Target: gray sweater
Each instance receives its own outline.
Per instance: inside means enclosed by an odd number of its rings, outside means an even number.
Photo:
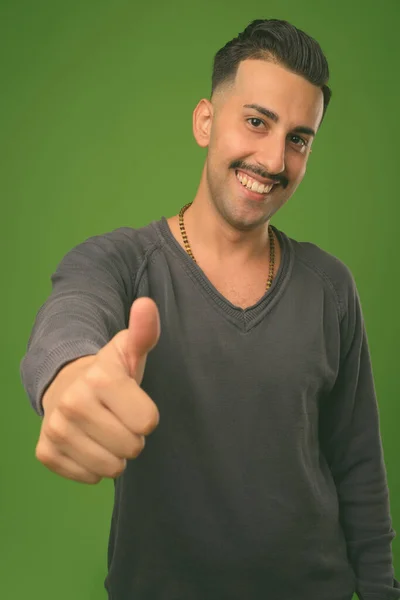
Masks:
[[[140,229],[122,228],[89,239],[67,253],[52,276],[53,291],[38,313],[21,366],[21,378],[34,409],[42,416],[41,395],[62,366],[74,358],[95,353],[120,330],[127,327],[130,306],[137,296],[153,297],[161,315],[161,338],[149,355],[142,386],[159,407],[160,421],[139,458],[129,461],[125,473],[115,481],[115,500],[108,548],[108,573],[105,583],[110,600],[260,600],[351,600],[354,590],[362,600],[400,599],[400,586],[394,578],[391,549],[393,533],[379,425],[379,417],[365,329],[356,287],[350,271],[342,262],[311,243],[298,243],[275,228],[282,248],[281,266],[271,288],[256,305],[244,310],[233,305],[222,296],[174,238],[164,217]]]

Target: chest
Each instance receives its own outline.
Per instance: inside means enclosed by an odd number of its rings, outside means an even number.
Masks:
[[[282,436],[299,435],[306,431],[315,432],[319,411],[320,398],[324,398],[336,379],[340,352],[340,332],[334,298],[316,278],[306,279],[307,271],[297,284],[294,274],[284,289],[276,287],[266,294],[268,268],[246,272],[221,272],[199,265],[218,292],[235,306],[247,307],[259,303],[250,311],[235,311],[212,293],[202,278],[186,277],[180,266],[172,263],[164,279],[154,278],[151,294],[160,311],[161,331],[159,342],[149,354],[142,387],[156,402],[163,416],[166,430],[174,426],[167,421],[179,414],[186,426],[193,425],[193,440],[203,424],[211,439],[217,439],[221,430],[229,437],[225,448],[233,448],[244,430],[264,443],[266,424],[274,424],[273,433],[277,439],[267,441],[275,448]],[[242,442],[247,445],[249,438],[245,435]],[[150,291],[143,288],[142,293],[146,296]]]
[[[201,267],[207,278],[221,295],[233,305],[240,308],[245,309],[255,305],[264,296],[266,292],[269,268],[269,264],[267,263],[256,268],[242,270],[210,267],[203,265]]]
[[[283,435],[301,435],[305,431],[315,431],[320,400],[332,386],[336,377],[340,345],[339,332],[331,328],[327,337],[326,323],[334,320],[336,308],[332,305],[332,320],[327,306],[323,302],[313,303],[307,295],[295,297],[289,292],[281,296],[279,302],[264,315],[260,313],[252,327],[252,311],[243,313],[224,311],[219,300],[215,301],[203,291],[187,296],[186,292],[181,294],[175,289],[171,296],[175,301],[165,301],[165,291],[156,301],[160,309],[161,331],[160,341],[148,356],[143,387],[156,402],[163,414],[179,415],[186,425],[193,424],[193,439],[199,427],[205,426],[210,436],[216,439],[222,430],[230,438],[226,448],[237,447],[237,438],[245,431],[265,443],[265,426],[274,423],[273,434],[277,439],[267,441],[275,447]],[[265,293],[264,279],[258,287],[250,288],[250,294],[240,293],[247,287],[236,288],[219,286],[221,294],[232,299],[232,304],[257,302]],[[245,446],[249,440],[245,435],[242,441]]]
[[[264,281],[260,278],[255,281],[251,281],[246,284],[242,281],[236,281],[232,279],[228,280],[221,278],[213,277],[209,277],[209,279],[214,286],[223,297],[235,306],[244,309],[248,308],[256,304],[264,295],[266,291],[266,286],[267,276]]]

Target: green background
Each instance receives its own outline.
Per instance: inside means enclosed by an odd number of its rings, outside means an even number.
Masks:
[[[216,51],[255,18],[285,18],[315,37],[321,44],[330,62],[333,100],[314,146],[306,178],[291,200],[272,221],[295,239],[312,241],[342,259],[352,270],[360,292],[369,337],[381,415],[381,428],[388,474],[394,528],[400,530],[399,417],[399,390],[398,341],[400,332],[398,246],[399,197],[397,181],[400,133],[399,122],[398,37],[400,2],[281,0],[256,1],[150,2],[84,0],[20,2],[0,1],[1,86],[0,97],[1,160],[0,165],[2,311],[6,334],[1,347],[2,382],[0,532],[0,596],[9,600],[31,598],[45,600],[92,600],[105,598],[106,551],[113,498],[111,480],[91,487],[61,479],[44,468],[33,456],[40,426],[19,380],[19,366],[37,311],[50,292],[50,276],[65,253],[86,238],[122,226],[139,227],[161,217],[175,214],[196,192],[206,151],[197,148],[191,132],[191,113],[200,98],[209,96],[212,60]],[[400,574],[400,537],[393,545],[398,578]]]

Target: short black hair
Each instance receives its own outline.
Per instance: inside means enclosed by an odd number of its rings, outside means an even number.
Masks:
[[[329,80],[329,69],[327,60],[318,42],[308,35],[288,22],[283,20],[271,19],[253,20],[236,38],[230,41],[215,54],[213,66],[211,96],[220,84],[233,82],[240,62],[247,59],[257,59],[271,61],[281,65],[294,73],[302,76],[311,83],[321,88],[323,93],[323,112],[322,121],[331,98],[332,93],[327,84]]]

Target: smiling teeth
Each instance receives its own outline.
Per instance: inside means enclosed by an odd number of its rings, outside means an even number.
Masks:
[[[260,183],[253,179],[246,176],[246,175],[243,176],[237,172],[236,176],[243,186],[252,191],[258,192],[259,194],[269,193],[272,188],[274,184],[270,184],[266,185]]]

